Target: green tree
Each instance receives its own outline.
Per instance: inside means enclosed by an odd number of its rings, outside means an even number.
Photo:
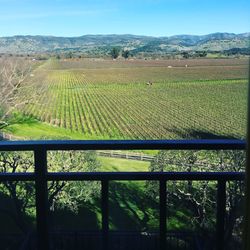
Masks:
[[[0,212],[11,218],[22,232],[27,233],[32,226],[30,220],[27,220],[27,217],[34,217],[35,209],[35,189],[34,182],[25,182],[12,181],[0,183]],[[67,208],[73,212],[77,211],[82,202],[91,202],[98,194],[101,186],[96,182],[76,182],[52,181],[48,183],[48,202],[50,213],[52,213],[57,208]],[[95,152],[91,151],[87,152],[73,151],[61,152],[48,152],[48,170],[52,172],[54,171],[71,172],[92,172],[97,171],[100,165],[96,157]],[[0,172],[9,173],[15,173],[20,172],[25,173],[34,171],[34,165],[33,156],[31,153],[23,152],[0,152]]]
[[[195,54],[196,57],[206,57],[207,56],[207,52],[205,51],[196,51]]]
[[[183,58],[187,59],[191,56],[190,55],[187,51],[186,51],[182,52],[182,54]]]
[[[66,53],[65,57],[69,59],[73,58],[73,52],[71,51],[67,53]]]
[[[217,194],[216,183],[207,181],[168,181],[167,189],[168,205],[168,215],[170,219],[170,224],[174,227],[202,232],[208,237],[213,234],[215,226],[216,210],[216,203],[215,198]],[[223,171],[235,172],[244,171],[246,160],[245,151],[160,151],[151,164],[149,168],[151,172],[175,171],[182,172],[198,171],[199,172],[225,172]],[[244,197],[244,182],[233,181],[235,182],[228,182],[226,191],[227,193],[225,227],[225,241],[232,245],[232,236],[237,235],[240,239],[242,230],[241,230],[243,218],[242,219],[243,212],[242,212]],[[146,182],[146,192],[149,197],[159,199],[159,184],[153,180]],[[235,249],[233,246],[227,249]],[[171,222],[174,221],[174,226]]]
[[[122,53],[122,58],[123,56],[126,60],[128,58],[130,54],[129,50],[123,50]]]
[[[113,59],[114,59],[118,58],[120,51],[120,49],[116,47],[113,47],[111,50],[111,55]]]

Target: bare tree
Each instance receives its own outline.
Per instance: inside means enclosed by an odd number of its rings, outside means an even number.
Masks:
[[[6,118],[12,111],[20,105],[24,104],[28,100],[20,99],[18,96],[18,94],[23,85],[22,85],[28,76],[29,76],[32,69],[32,65],[30,60],[28,60],[12,57],[14,58],[10,58],[5,57],[0,59],[0,128],[1,128],[7,125]]]

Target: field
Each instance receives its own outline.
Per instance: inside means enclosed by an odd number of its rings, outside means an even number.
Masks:
[[[38,94],[34,101],[28,102],[19,109],[27,121],[9,126],[7,130],[14,134],[25,137],[40,138],[105,139],[160,139],[189,138],[219,138],[226,137],[241,138],[245,137],[246,123],[248,61],[244,59],[216,59],[170,60],[133,60],[121,61],[90,59],[59,60],[51,59],[36,69],[26,82],[26,86],[33,86],[33,90]],[[31,94],[23,90],[20,94],[20,99],[24,99]],[[146,83],[151,81],[152,85]]]

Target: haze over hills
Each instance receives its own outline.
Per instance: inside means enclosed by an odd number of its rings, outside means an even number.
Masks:
[[[161,37],[143,36],[126,34],[124,35],[117,35],[113,34],[109,35],[85,35],[78,37],[65,37],[43,36],[22,36],[0,37],[0,53],[28,53],[32,54],[39,53],[52,53],[70,51],[79,52],[89,54],[93,53],[106,54],[109,52],[112,47],[118,47],[132,51],[133,55],[141,52],[150,54],[157,53],[157,54],[170,53],[188,51],[222,51],[234,49],[244,49],[249,50],[249,44],[250,33],[235,34],[231,33],[214,33],[212,34],[204,35],[200,36],[196,35],[178,35],[167,37]]]

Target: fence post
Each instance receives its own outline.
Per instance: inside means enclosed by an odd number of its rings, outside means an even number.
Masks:
[[[246,186],[245,191],[246,189],[245,199],[245,203],[244,230],[244,235],[243,233],[244,239],[244,249],[246,250],[250,249],[250,68],[249,66],[248,79],[248,107],[247,132],[247,155],[246,174],[245,180],[246,182]]]
[[[166,248],[166,212],[166,181],[164,180],[160,180],[160,250],[165,250]]]
[[[109,235],[109,217],[108,200],[109,184],[107,180],[102,180],[101,183],[101,196],[102,194],[101,200],[102,218],[102,242],[103,244],[102,249],[104,250],[108,250],[109,240],[108,241]]]
[[[38,148],[37,147],[34,151],[35,169],[35,179],[36,201],[36,206],[37,240],[37,249],[40,250],[50,249],[49,246],[48,220],[48,192],[46,175],[47,171],[47,155],[46,148],[45,150],[42,146]]]
[[[222,250],[225,248],[224,241],[225,220],[226,210],[225,212],[226,204],[226,181],[224,180],[220,180],[218,181],[217,194],[217,211],[216,230],[216,249],[218,250]]]

